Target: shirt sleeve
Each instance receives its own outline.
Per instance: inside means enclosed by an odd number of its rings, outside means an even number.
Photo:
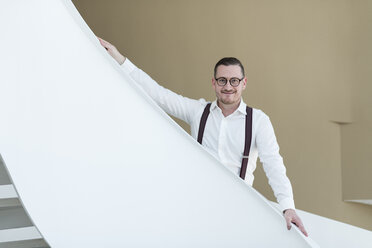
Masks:
[[[256,139],[256,144],[258,149],[258,153],[260,160],[263,164],[263,168],[268,179],[270,185],[278,202],[283,210],[288,209],[295,209],[295,204],[294,204],[292,187],[290,182],[286,174],[286,169],[283,162],[283,159],[279,153],[279,146],[277,142],[273,127],[269,118],[266,114],[259,121]]]
[[[169,90],[159,85],[159,84],[143,71],[135,66],[127,57],[125,61],[121,66],[123,71],[126,73],[145,90],[145,91],[165,112],[190,124],[195,113],[207,103],[204,99],[196,100],[184,97]]]

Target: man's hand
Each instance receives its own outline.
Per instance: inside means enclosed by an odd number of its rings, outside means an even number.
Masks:
[[[120,65],[123,64],[126,58],[119,52],[115,46],[104,40],[99,37],[96,37],[99,39],[100,43],[108,52]]]
[[[286,221],[287,225],[287,229],[290,230],[291,228],[291,223],[295,224],[306,237],[308,237],[308,233],[307,233],[301,220],[294,209],[287,209],[283,211],[284,213],[284,217]]]

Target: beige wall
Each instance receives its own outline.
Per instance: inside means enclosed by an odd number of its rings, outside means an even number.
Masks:
[[[343,193],[344,199],[350,200],[361,199],[372,199],[372,1],[364,0],[362,1],[355,1],[352,8],[353,14],[353,36],[354,40],[353,53],[351,58],[353,71],[352,91],[352,123],[347,125],[342,125],[342,161],[343,183]]]
[[[191,1],[171,0],[128,0],[124,1],[74,0],[76,5],[88,24],[96,34],[110,41],[136,64],[164,86],[188,97],[214,100],[214,93],[211,87],[212,69],[219,58],[226,56],[237,56],[247,68],[248,86],[243,96],[248,105],[262,109],[271,117],[294,190],[296,206],[301,209],[372,230],[372,206],[344,202],[342,188],[350,171],[346,171],[345,161],[349,159],[348,165],[354,165],[353,153],[347,158],[340,152],[347,150],[344,139],[349,139],[346,127],[352,128],[355,123],[341,127],[340,123],[350,123],[356,118],[354,111],[363,105],[365,113],[371,110],[372,103],[366,91],[370,88],[371,75],[364,66],[363,77],[359,74],[364,62],[371,62],[370,57],[364,56],[363,51],[370,49],[370,43],[363,42],[366,25],[362,23],[371,16],[364,8],[368,1],[336,0],[331,1],[317,0],[312,1],[298,0],[258,0],[254,1],[240,0],[225,1],[217,0]],[[254,187],[270,199],[274,198],[260,166],[255,175]],[[371,119],[359,119],[366,130],[371,126]],[[356,151],[359,136],[354,136],[350,144]],[[372,138],[370,133],[364,144],[371,143]],[[360,100],[359,94],[365,96],[364,101]],[[358,61],[359,55],[363,56],[363,61]],[[358,22],[362,27],[354,29]],[[364,164],[370,170],[371,164]],[[348,177],[353,184],[354,177]]]

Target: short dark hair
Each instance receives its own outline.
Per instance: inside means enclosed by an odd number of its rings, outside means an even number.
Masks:
[[[244,68],[242,64],[237,58],[233,57],[223,57],[225,58],[220,59],[216,64],[214,68],[214,77],[216,78],[217,67],[221,65],[229,66],[230,65],[238,65],[241,69],[241,71],[244,78],[245,75]]]

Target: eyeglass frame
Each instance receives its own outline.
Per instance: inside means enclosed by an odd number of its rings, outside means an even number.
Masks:
[[[217,85],[222,87],[226,85],[228,81],[232,87],[237,87],[239,86],[241,81],[244,80],[245,77],[241,78],[243,79],[236,78],[238,77],[233,77],[228,80],[226,79],[228,78],[222,77],[218,77],[220,78],[215,78],[215,80],[217,84]],[[236,80],[234,79],[239,80],[238,84],[234,86],[231,81],[232,80]],[[219,80],[221,79],[225,79],[226,80],[224,84],[223,85],[219,84]]]

